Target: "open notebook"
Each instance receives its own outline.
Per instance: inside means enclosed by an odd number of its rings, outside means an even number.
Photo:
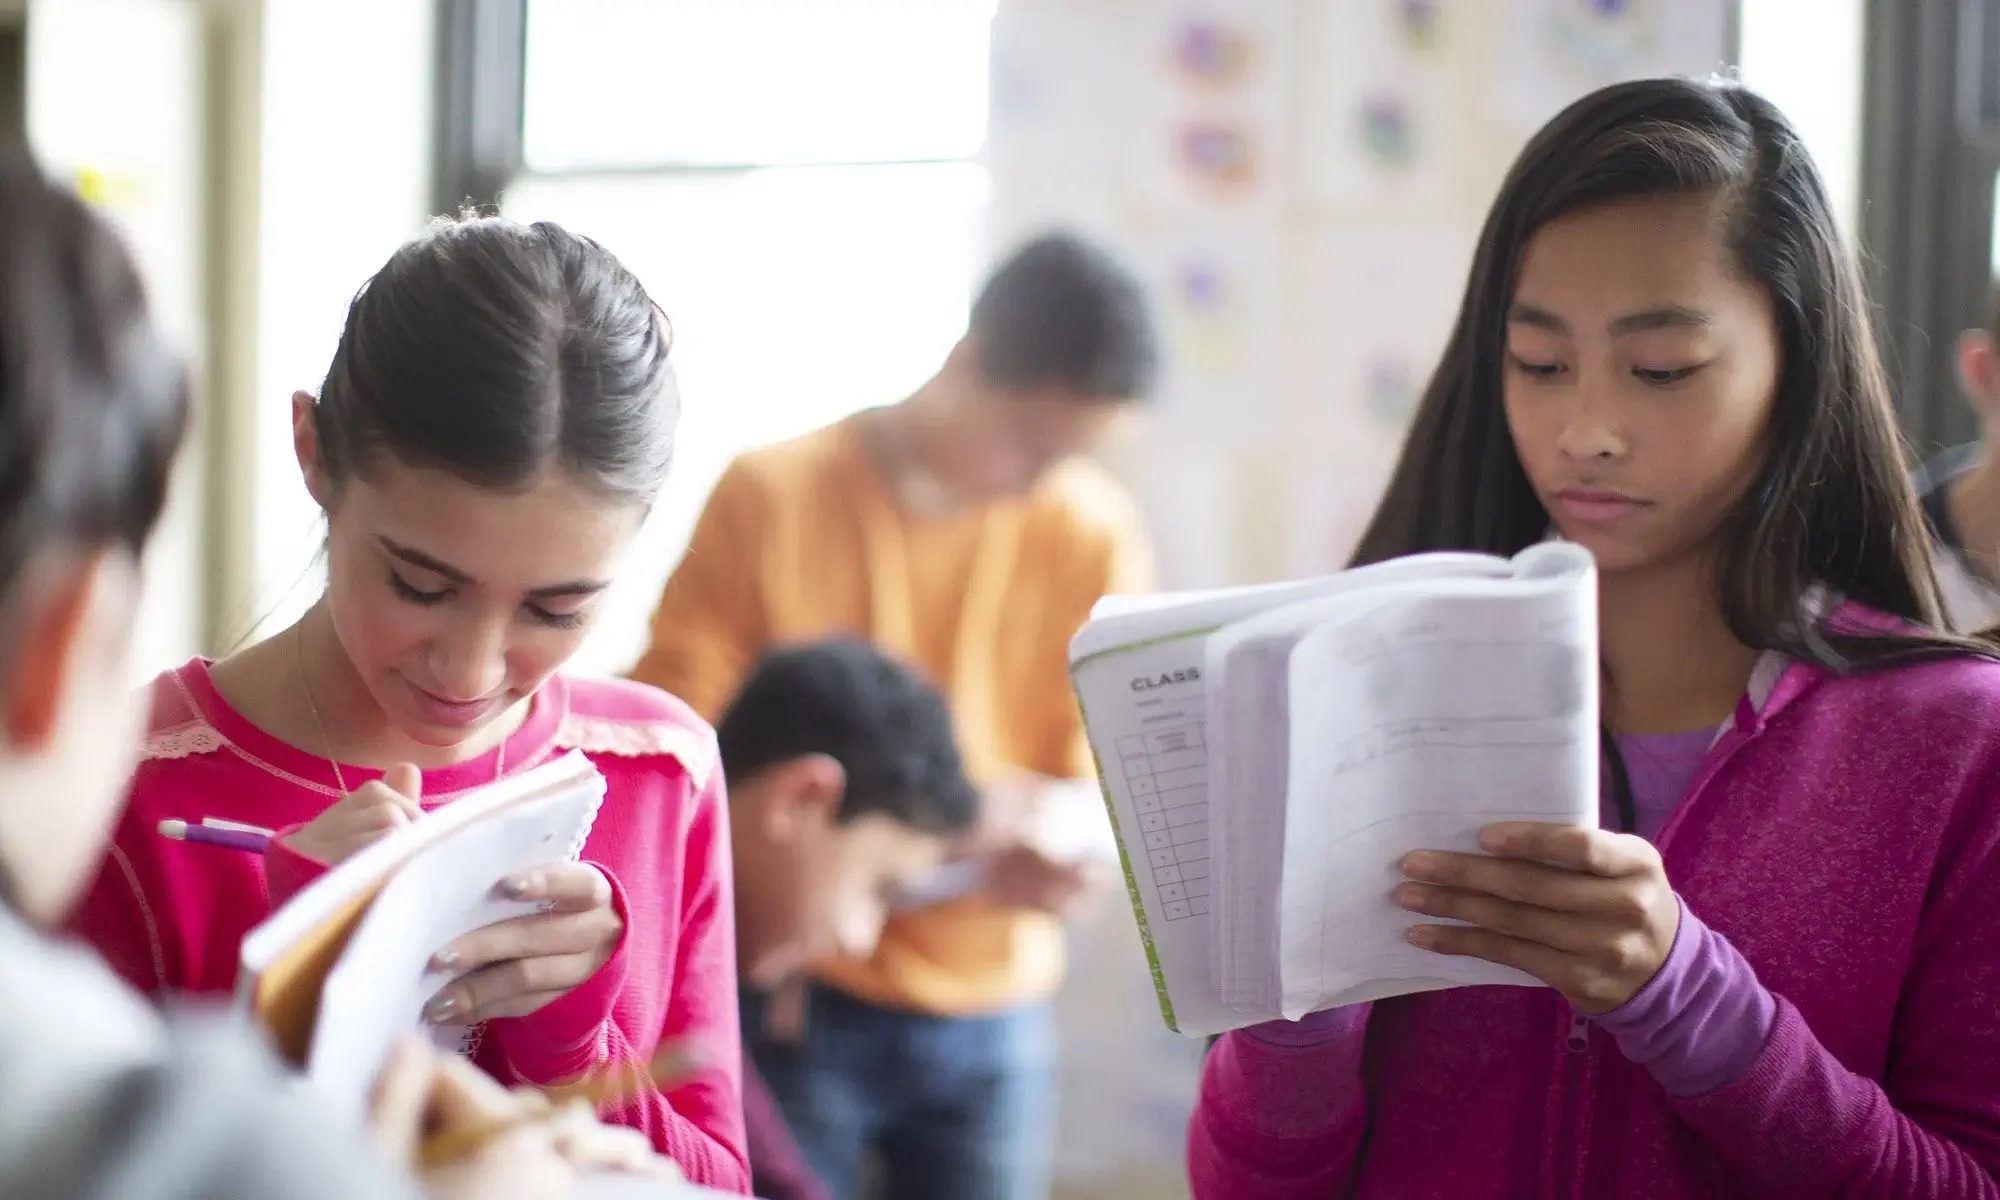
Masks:
[[[1419,920],[1390,901],[1402,855],[1420,847],[1474,852],[1479,828],[1510,819],[1594,826],[1598,791],[1596,571],[1586,550],[1550,541],[1510,559],[1468,554],[1423,554],[1308,581],[1213,592],[1106,598],[1071,643],[1071,668],[1165,1018],[1170,1027],[1193,1036],[1399,994],[1472,984],[1530,984],[1528,976],[1479,960],[1441,957],[1408,945],[1401,935]]]
[[[604,781],[585,757],[573,754],[458,798],[334,867],[302,890],[245,936],[237,996],[289,1060],[340,1109],[359,1120],[371,1086],[398,1038],[419,1027],[423,1005],[448,979],[429,970],[431,956],[455,938],[492,923],[535,910],[533,903],[500,899],[494,890],[501,879],[524,870],[577,857],[604,795]],[[439,1030],[444,1045],[459,1045],[467,1030]]]

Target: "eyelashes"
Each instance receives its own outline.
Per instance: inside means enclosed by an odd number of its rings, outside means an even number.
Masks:
[[[391,589],[401,600],[414,605],[427,608],[441,605],[453,597],[453,590],[428,591],[415,587],[393,569],[388,572]],[[582,627],[589,617],[585,611],[556,613],[528,603],[524,608],[530,619],[546,627],[559,630],[574,630]]]
[[[1652,388],[1668,388],[1690,379],[1706,368],[1706,363],[1674,368],[1631,368],[1632,377]],[[1537,381],[1551,381],[1567,373],[1569,369],[1562,364],[1532,362],[1510,353],[1507,357],[1510,364],[1520,374]]]

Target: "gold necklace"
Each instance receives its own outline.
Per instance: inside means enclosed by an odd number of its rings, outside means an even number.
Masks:
[[[322,741],[322,753],[332,770],[337,787],[343,795],[350,794],[339,762],[333,752],[333,743],[314,696],[306,666],[303,644],[304,622],[303,618],[293,629],[296,666],[302,691]],[[506,753],[506,738],[497,747],[494,781],[498,782],[504,776]]]

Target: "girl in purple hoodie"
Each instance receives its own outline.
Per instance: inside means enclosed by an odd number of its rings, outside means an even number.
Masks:
[[[1356,562],[1442,549],[1511,554],[1554,532],[1591,550],[1599,564],[1606,750],[1603,831],[1516,824],[1486,830],[1483,857],[1421,851],[1406,858],[1397,903],[1440,920],[1411,932],[1417,945],[1520,967],[1549,988],[1471,988],[1409,996],[1227,1034],[1211,1051],[1189,1143],[1193,1188],[1205,1200],[1365,1197],[2000,1197],[2000,667],[1989,644],[1941,632],[1926,542],[1854,261],[1841,244],[1824,187],[1795,131],[1768,102],[1731,84],[1654,80],[1613,86],[1579,101],[1536,136],[1513,168],[1484,227],[1461,314]]]

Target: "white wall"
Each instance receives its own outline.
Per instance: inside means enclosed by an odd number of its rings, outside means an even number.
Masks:
[[[1864,0],[1739,0],[1739,74],[1745,84],[1765,95],[1792,119],[1825,178],[1844,230],[1853,237],[1859,217],[1863,66]]]
[[[76,187],[120,226],[147,280],[154,316],[193,365],[198,382],[206,332],[202,285],[203,214],[202,210],[201,9],[187,0],[35,0],[27,6],[27,125],[33,151],[54,178]],[[197,403],[197,430],[189,441],[168,507],[147,562],[148,589],[136,632],[134,664],[142,679],[183,660],[200,648],[204,623],[201,405]]]
[[[266,632],[291,619],[317,596],[318,516],[299,481],[290,445],[290,396],[295,389],[317,390],[338,339],[348,301],[396,247],[423,227],[429,210],[435,67],[434,8],[427,0],[263,0],[255,162],[255,249],[244,281],[255,297],[246,307],[253,364],[231,397],[246,454],[237,456],[234,495],[254,509],[242,526],[233,594],[219,597],[225,646],[260,619]]]

